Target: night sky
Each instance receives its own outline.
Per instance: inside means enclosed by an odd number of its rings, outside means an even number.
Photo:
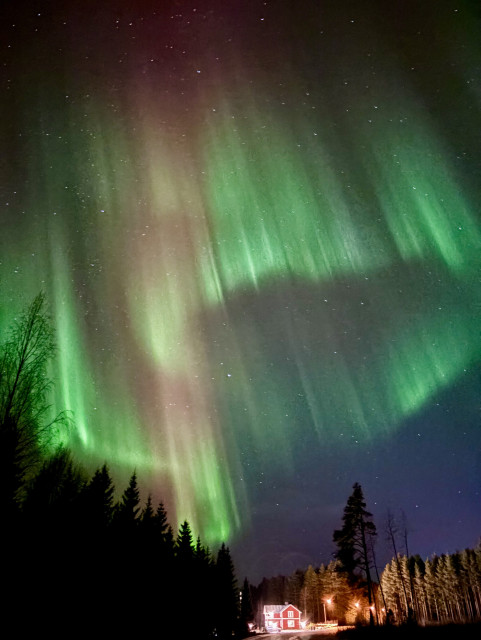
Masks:
[[[475,545],[481,533],[481,323],[481,7],[476,0],[355,0],[67,1],[3,0],[0,11],[0,326],[5,326],[41,289],[47,293],[58,339],[53,408],[71,410],[75,425],[57,435],[91,471],[107,460],[121,489],[135,468],[142,487],[164,501],[173,525],[186,519],[214,550],[224,539],[231,548],[239,576],[252,580],[331,560],[333,535],[354,482],[360,483],[379,530],[378,555],[388,557],[382,529],[387,509],[405,512],[410,532],[410,551],[425,557]]]

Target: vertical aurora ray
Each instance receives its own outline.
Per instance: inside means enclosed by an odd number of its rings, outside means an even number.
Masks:
[[[312,144],[312,122],[308,122],[305,131],[297,131],[299,145],[289,132],[297,129],[251,98],[243,112],[215,114],[205,160],[208,167],[206,189],[209,199],[216,272],[223,285],[223,304],[248,290],[264,297],[276,281],[286,282],[284,292],[273,306],[282,321],[265,311],[268,321],[254,315],[251,330],[263,336],[259,345],[243,355],[247,363],[263,345],[269,354],[274,340],[283,345],[286,362],[287,379],[299,379],[299,391],[320,441],[341,428],[367,438],[386,433],[420,408],[440,390],[454,383],[479,355],[479,342],[472,318],[472,301],[479,298],[471,275],[479,268],[481,237],[474,215],[444,159],[445,153],[425,116],[411,106],[409,122],[402,136],[387,115],[379,136],[361,127],[353,136],[358,149],[370,149],[370,155],[353,154],[352,162],[336,167],[332,138],[324,141],[320,122]],[[390,310],[384,327],[372,313],[366,325],[364,308],[345,304],[337,293],[335,304],[325,298],[327,312],[317,307],[317,322],[324,330],[324,347],[316,349],[312,327],[306,330],[306,315],[297,311],[302,302],[293,295],[288,282],[319,282],[319,294],[351,279],[349,298],[357,297],[358,273],[372,283],[357,304],[389,305]],[[260,462],[271,445],[281,454],[292,447],[293,421],[279,397],[278,413],[248,384],[243,404],[257,441]],[[422,300],[418,295],[426,284],[417,280],[422,271],[445,279],[446,289]],[[362,197],[355,188],[377,193],[378,206],[361,210]],[[342,335],[352,333],[352,323],[357,323],[363,350]],[[419,301],[418,308],[408,299],[391,273],[404,272],[399,282]],[[364,184],[356,183],[356,163],[365,164]],[[271,339],[265,335],[278,321],[285,327]],[[342,188],[343,174],[351,174],[352,185]],[[271,433],[265,423],[266,411],[276,427]],[[248,377],[253,388],[263,373]],[[467,299],[445,292],[465,290]],[[315,361],[306,351],[306,343],[319,358]],[[261,385],[267,397],[272,397],[264,380]],[[340,321],[351,327],[341,333]],[[452,301],[460,297],[457,308]],[[297,148],[308,147],[303,154]]]
[[[118,395],[119,386],[122,382],[121,372],[115,360],[109,360],[109,356],[101,346],[102,340],[98,342],[95,351],[100,357],[94,360],[90,355],[98,327],[89,326],[89,318],[76,296],[75,275],[64,252],[58,248],[65,245],[68,234],[64,229],[62,238],[60,228],[57,224],[49,233],[51,244],[51,276],[53,311],[57,335],[58,353],[56,379],[56,408],[66,407],[71,411],[75,429],[67,433],[59,434],[60,439],[81,455],[82,460],[112,460],[125,467],[161,468],[158,462],[152,459],[144,435],[131,426],[139,423],[139,417],[133,411],[134,403],[126,388]],[[115,379],[115,389],[112,388],[112,379]],[[106,393],[106,400],[101,399]]]
[[[370,188],[377,194],[382,220],[378,219],[378,210],[359,210],[360,199],[349,184],[344,189],[342,173],[354,173],[354,166],[359,160],[357,152],[343,170],[334,159],[335,139],[327,138],[324,143],[322,121],[313,135],[313,123],[309,121],[296,137],[288,133],[293,127],[252,100],[246,116],[234,115],[226,108],[224,115],[216,114],[206,143],[208,175],[206,189],[213,221],[213,243],[216,253],[217,269],[228,291],[247,285],[257,288],[259,280],[287,274],[320,281],[348,273],[372,272],[391,265],[399,260],[435,260],[460,273],[478,260],[481,235],[469,202],[463,198],[450,166],[443,160],[446,154],[424,116],[407,104],[405,109],[410,111],[410,123],[400,132],[386,115],[382,119],[381,134],[375,134],[361,127],[353,134],[354,144],[369,151],[361,156]]]
[[[175,149],[154,125],[138,126],[138,138],[133,145],[119,128],[106,126],[102,108],[92,109],[93,135],[89,137],[87,152],[90,162],[83,180],[88,187],[89,208],[84,217],[89,238],[88,315],[89,334],[84,343],[99,354],[91,367],[84,367],[108,399],[103,412],[90,416],[89,427],[81,446],[85,457],[110,460],[125,472],[135,467],[140,478],[153,476],[158,494],[171,496],[170,505],[180,521],[186,519],[212,544],[227,538],[239,527],[238,503],[244,498],[238,494],[234,498],[229,469],[236,462],[225,455],[215,413],[206,400],[210,392],[205,382],[207,368],[200,331],[194,322],[202,301],[197,289],[196,266],[197,246],[205,234],[201,198],[182,157],[176,158]],[[103,312],[106,296],[116,313],[107,320]],[[98,411],[99,391],[88,403]],[[75,326],[75,314],[70,314],[67,324]],[[56,265],[56,270],[66,274],[66,265]],[[138,162],[146,167],[139,179]],[[68,387],[63,385],[65,391],[62,401],[68,401]],[[62,340],[62,349],[68,353],[68,343]],[[71,367],[71,384],[76,377]],[[124,249],[112,251],[113,244]]]
[[[402,138],[398,132],[391,136],[375,137],[363,131],[362,142],[370,148],[369,166],[366,161],[366,171],[369,175],[386,223],[400,259],[406,262],[421,259],[439,262],[462,277],[471,271],[472,266],[479,263],[479,247],[481,243],[481,235],[471,204],[456,181],[454,167],[445,159],[447,154],[424,114],[417,112],[411,105],[409,125],[404,127]]]
[[[226,290],[233,291],[246,284],[257,289],[263,280],[290,275],[315,280],[325,280],[337,274],[376,270],[387,264],[375,228],[370,229],[354,219],[350,211],[348,198],[344,194],[322,139],[322,124],[314,137],[306,124],[307,131],[299,130],[297,138],[289,134],[289,126],[272,112],[264,113],[254,101],[249,106],[247,120],[238,113],[233,115],[228,108],[211,119],[210,134],[205,141],[207,173],[206,191],[212,216],[213,242],[218,275]],[[370,233],[370,247],[363,242],[365,236]]]
[[[91,445],[86,416],[86,384],[79,385],[77,381],[86,379],[85,373],[90,370],[84,358],[83,340],[80,335],[80,331],[75,320],[77,316],[73,307],[73,302],[71,298],[71,288],[68,278],[69,269],[58,253],[53,249],[52,254],[52,269],[54,276],[53,284],[54,298],[54,315],[58,348],[57,366],[59,379],[56,386],[57,397],[55,406],[62,407],[75,408],[75,428],[82,448],[89,450]],[[66,444],[65,439],[60,436],[61,444]]]

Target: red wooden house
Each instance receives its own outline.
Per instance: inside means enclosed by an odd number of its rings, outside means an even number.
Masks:
[[[287,631],[300,630],[301,626],[300,621],[301,611],[291,604],[287,603],[283,605],[264,605],[264,624],[267,631]]]

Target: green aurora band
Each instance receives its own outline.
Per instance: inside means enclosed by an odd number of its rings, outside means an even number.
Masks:
[[[17,274],[14,285],[32,296],[41,286],[49,288],[58,344],[55,409],[72,411],[74,426],[57,438],[91,466],[108,461],[125,480],[136,469],[141,482],[154,487],[181,522],[186,518],[210,545],[230,539],[245,526],[249,489],[243,481],[242,449],[249,442],[251,464],[263,465],[272,445],[288,473],[294,471],[292,398],[279,361],[267,375],[274,341],[281,337],[285,351],[284,365],[296,380],[292,393],[307,412],[310,424],[303,424],[320,441],[342,429],[352,437],[367,439],[387,435],[443,388],[453,384],[480,353],[471,304],[476,295],[473,276],[481,262],[481,235],[472,205],[457,181],[435,125],[406,91],[400,102],[378,110],[376,128],[367,121],[352,133],[350,144],[337,138],[329,116],[284,111],[240,84],[228,92],[204,96],[195,123],[188,128],[184,143],[164,125],[164,113],[150,97],[139,95],[113,110],[93,98],[52,111],[49,98],[41,98],[45,136],[33,141],[27,169],[30,192],[26,209],[36,213],[20,244],[14,232],[7,263]],[[249,316],[249,305],[256,309],[266,302],[265,325]],[[323,328],[324,340],[314,339],[313,323]],[[135,132],[127,121],[136,112]],[[407,121],[400,124],[399,113],[409,113]]]

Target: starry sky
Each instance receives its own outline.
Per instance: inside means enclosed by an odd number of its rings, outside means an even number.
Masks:
[[[1,328],[42,289],[47,293],[59,348],[51,373],[56,383],[52,410],[71,410],[73,426],[57,435],[90,470],[107,460],[120,487],[135,469],[143,488],[164,501],[173,524],[186,519],[213,549],[224,540],[230,545],[239,575],[252,581],[332,559],[332,537],[354,482],[359,482],[379,528],[378,555],[388,557],[382,529],[387,509],[407,514],[411,551],[426,556],[474,546],[481,534],[480,346],[481,188],[481,11],[478,2],[466,0],[363,0],[245,0],[241,2],[177,0],[3,1],[0,11],[0,324]]]

